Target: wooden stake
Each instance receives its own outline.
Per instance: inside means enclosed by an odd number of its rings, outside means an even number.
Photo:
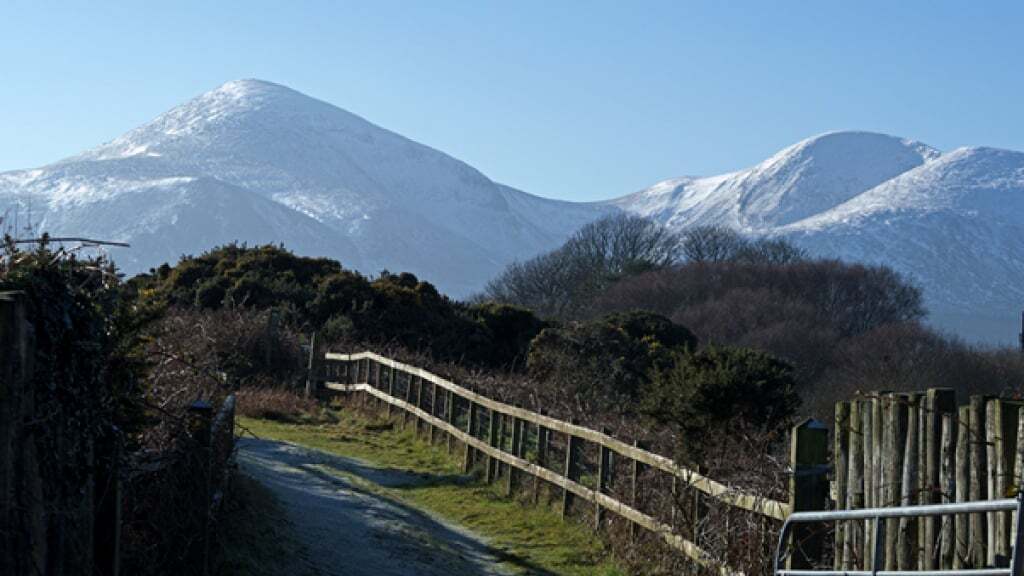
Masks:
[[[454,427],[456,419],[455,417],[456,411],[456,405],[455,401],[456,397],[454,391],[448,391],[447,394],[446,411],[447,423]],[[452,455],[454,447],[454,437],[452,434],[448,434],[447,443],[447,453]]]
[[[569,480],[579,483],[580,477],[579,455],[580,449],[580,440],[571,434],[567,434],[567,440],[565,470],[565,477]],[[563,489],[563,498],[561,514],[564,519],[569,511],[574,500],[574,494],[567,489]],[[578,424],[577,420],[574,417],[571,421],[572,424]]]
[[[957,424],[957,434],[955,460],[955,502],[966,502],[970,500],[970,448],[969,444],[970,406],[959,407],[959,414]],[[954,515],[955,537],[955,552],[953,560],[953,569],[962,569],[972,565],[969,558],[969,535],[970,515]]]
[[[916,504],[917,499],[916,482],[918,471],[918,423],[919,415],[918,408],[920,399],[919,395],[906,395],[907,409],[907,432],[903,448],[904,452],[902,476],[901,506],[910,506]],[[898,548],[898,570],[914,570],[917,566],[918,557],[916,548],[918,543],[916,518],[900,518],[899,523]]]
[[[607,493],[608,482],[607,480],[610,473],[610,458],[611,450],[602,444],[597,447],[599,447],[597,493],[602,494]],[[600,530],[603,520],[604,510],[599,501],[595,500],[595,528]],[[673,498],[676,491],[675,477],[673,477]],[[610,435],[610,430],[603,427],[602,432],[607,435]],[[674,498],[673,499],[673,517],[676,508]]]
[[[794,512],[827,509],[829,497],[828,464],[828,427],[821,422],[809,419],[793,428],[791,438],[791,464],[793,472],[790,481],[790,500],[791,508]],[[823,538],[820,530],[807,524],[798,524],[791,532],[790,548],[791,552],[786,562],[790,569],[810,568],[821,560],[823,548]]]
[[[512,435],[510,451],[513,456],[522,457],[522,447],[523,441],[522,437],[523,421],[515,417],[512,421]],[[506,478],[506,495],[511,497],[514,492],[517,483],[516,470],[514,466],[508,466]]]
[[[489,414],[489,445],[493,448],[499,448],[499,429],[501,418],[501,414],[493,410],[488,410]],[[488,456],[486,470],[486,482],[489,483],[493,482],[497,475],[499,460],[492,456]]]
[[[850,418],[851,429],[849,433],[850,443],[847,479],[846,509],[859,509],[864,508],[864,429],[864,408],[868,405],[864,402],[858,400],[851,403]],[[854,521],[849,524],[846,534],[845,553],[846,562],[843,569],[848,570],[859,570],[863,566],[864,550],[864,540],[863,523]]]
[[[474,400],[468,399],[469,404],[466,433],[471,436],[474,436],[477,423],[478,413],[478,408]],[[470,444],[466,442],[463,461],[463,472],[468,473],[471,469],[474,462],[474,450]]]
[[[639,493],[639,479],[642,472],[642,465],[638,460],[632,459],[631,482],[631,505],[635,510],[640,510]],[[635,543],[637,538],[639,526],[634,522],[630,522],[630,541]],[[633,447],[641,447],[639,440],[634,440]]]
[[[988,495],[987,455],[986,438],[987,399],[983,396],[970,396],[969,415],[969,427],[970,477],[969,500],[974,501],[986,499]],[[969,519],[969,548],[972,567],[982,567],[987,565],[987,531],[988,523],[986,514],[970,514]]]
[[[836,501],[836,509],[843,510],[846,506],[845,496],[847,492],[847,473],[849,460],[847,447],[849,443],[850,402],[841,401],[836,403],[834,413],[835,422],[834,433],[833,463]],[[849,552],[846,547],[846,534],[849,524],[845,522],[835,522],[833,564],[836,570],[842,569],[846,564]]]
[[[549,431],[543,426],[538,424],[536,428],[537,432],[537,443],[536,464],[542,468],[547,468],[547,464],[549,448]],[[538,504],[541,479],[539,476],[534,476],[533,493],[533,500],[534,504]],[[546,410],[542,408],[538,411],[542,416],[546,414]]]
[[[955,435],[954,431],[955,421],[952,415],[948,413],[943,413],[941,423],[942,432],[941,436],[940,483],[942,494],[942,502],[947,504],[953,501],[953,497],[955,493],[955,481],[953,465]],[[952,569],[954,550],[954,529],[952,516],[947,515],[941,517],[940,534],[939,569],[946,570]]]

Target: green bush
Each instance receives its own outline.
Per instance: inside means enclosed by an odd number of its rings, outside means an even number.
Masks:
[[[227,245],[194,257],[185,257],[175,266],[164,265],[130,281],[140,296],[140,301],[164,306],[215,311],[231,307],[256,310],[278,309],[284,322],[303,331],[319,331],[327,342],[341,341],[371,345],[397,345],[427,354],[439,360],[461,362],[480,367],[504,369],[523,364],[530,342],[545,325],[528,310],[489,303],[468,306],[443,296],[434,286],[409,273],[383,273],[373,281],[329,259],[299,257],[281,247]]]
[[[645,312],[630,312],[610,315],[592,322],[576,322],[544,329],[530,344],[528,366],[530,376],[542,383],[559,387],[566,394],[611,405],[636,399],[649,382],[650,374],[660,369],[668,369],[673,353],[695,347],[698,341],[685,327],[674,324],[666,318]]]
[[[642,410],[660,422],[674,424],[685,433],[688,446],[699,447],[690,451],[691,458],[699,452],[700,441],[708,435],[721,432],[723,425],[738,421],[766,431],[782,429],[790,425],[801,400],[795,392],[791,366],[766,354],[753,350],[712,346],[696,351],[687,350],[674,354],[672,363],[655,371],[641,401]]]
[[[470,317],[482,326],[487,336],[487,344],[490,348],[490,353],[497,364],[504,367],[509,367],[525,363],[530,343],[547,325],[529,310],[521,307],[491,302],[484,302],[470,307],[468,311]]]

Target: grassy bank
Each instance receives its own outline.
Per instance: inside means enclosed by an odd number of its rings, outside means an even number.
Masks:
[[[588,529],[577,524],[563,522],[552,509],[528,505],[501,495],[499,486],[486,484],[471,478],[462,478],[458,481],[428,481],[400,487],[372,486],[375,490],[473,530],[482,535],[507,559],[506,565],[515,572],[526,574],[543,574],[573,576],[610,576],[624,574],[605,551],[601,541]],[[248,418],[239,418],[240,433],[251,433],[259,437],[290,442],[344,456],[362,459],[375,466],[413,471],[431,478],[451,478],[461,473],[460,461],[448,455],[443,444],[432,447],[425,441],[416,439],[411,431],[405,432],[382,419],[369,417],[350,411],[335,411],[330,413],[335,421],[327,423],[294,423]]]

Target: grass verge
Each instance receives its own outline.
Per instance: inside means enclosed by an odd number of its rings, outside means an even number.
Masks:
[[[506,566],[515,573],[567,576],[621,576],[624,572],[609,555],[599,538],[586,527],[562,520],[551,508],[523,504],[517,500],[504,497],[499,486],[468,478],[463,482],[431,482],[395,488],[376,486],[375,490],[472,530],[484,536],[506,561]],[[380,418],[369,417],[351,410],[334,412],[335,421],[328,423],[295,423],[239,417],[240,433],[248,432],[262,438],[286,441],[343,456],[358,458],[377,466],[405,470],[435,477],[450,477],[461,472],[460,461],[449,455],[443,443],[434,446],[414,436],[411,424],[408,433]]]

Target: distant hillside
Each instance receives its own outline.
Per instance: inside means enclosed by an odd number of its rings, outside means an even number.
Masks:
[[[257,80],[241,80],[227,83],[180,106],[102,146],[39,169],[0,174],[0,213],[14,204],[33,207],[39,228],[57,234],[84,234],[133,243],[133,249],[114,255],[127,272],[138,272],[186,253],[198,254],[211,246],[237,240],[252,243],[280,242],[303,254],[330,256],[367,273],[399,269],[439,279],[440,288],[457,296],[471,293],[510,262],[554,247],[576,228],[613,208],[542,199],[494,182],[463,162],[376,126],[344,110],[279,85]]]
[[[130,242],[133,248],[112,254],[129,274],[228,242],[282,243],[300,254],[331,257],[371,275],[384,269],[405,270],[436,280],[439,289],[458,298],[472,293],[511,263],[554,248],[581,225],[619,210],[644,215],[677,229],[699,224],[724,224],[751,235],[784,235],[817,255],[890,264],[922,285],[937,326],[978,341],[1015,343],[1018,312],[1024,305],[1024,214],[1019,207],[1024,189],[1024,153],[970,147],[943,153],[916,141],[866,132],[833,132],[798,142],[751,168],[720,176],[675,178],[609,202],[581,204],[545,199],[496,183],[461,161],[372,124],[344,110],[268,81],[240,80],[224,84],[93,150],[40,168],[0,174],[0,212],[31,207],[38,229],[61,235],[85,235]]]

